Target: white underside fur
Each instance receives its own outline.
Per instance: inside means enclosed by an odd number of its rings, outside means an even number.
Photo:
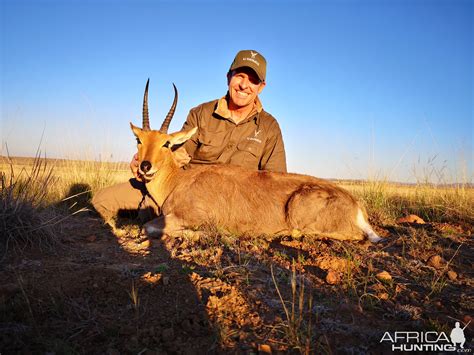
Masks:
[[[356,223],[359,228],[365,233],[370,241],[374,243],[378,242],[383,239],[377,235],[369,224],[364,217],[363,213],[362,212],[360,208],[358,211]]]

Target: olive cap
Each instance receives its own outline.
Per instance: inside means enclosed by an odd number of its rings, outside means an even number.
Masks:
[[[266,61],[264,57],[258,52],[254,50],[240,50],[237,54],[229,70],[230,71],[243,67],[248,67],[252,69],[256,73],[258,77],[262,82],[265,81],[266,73]]]

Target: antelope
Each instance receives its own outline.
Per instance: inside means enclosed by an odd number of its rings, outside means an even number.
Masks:
[[[368,223],[366,210],[350,193],[330,182],[319,178],[300,174],[263,171],[255,171],[227,164],[207,165],[183,169],[172,152],[192,137],[197,131],[197,127],[184,131],[168,134],[168,128],[176,108],[178,94],[175,85],[173,103],[159,130],[151,130],[149,122],[148,103],[148,80],[143,99],[143,118],[142,129],[129,123],[138,143],[139,173],[143,176],[148,192],[161,211],[159,218],[145,225],[146,234],[171,235],[189,230],[195,230],[209,223],[234,234],[252,236],[281,236],[298,235],[311,236],[341,240],[362,240],[365,234],[371,242],[377,242],[381,240]]]

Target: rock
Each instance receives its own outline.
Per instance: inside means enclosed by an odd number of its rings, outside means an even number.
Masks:
[[[141,278],[142,280],[152,284],[157,284],[160,279],[162,278],[162,274],[158,273],[154,274],[150,272],[148,272],[141,276]]]
[[[444,261],[439,255],[434,255],[430,257],[427,264],[432,267],[439,269],[443,267]]]
[[[451,270],[450,269],[447,273],[448,277],[451,281],[455,281],[456,280],[458,276],[457,273]]]
[[[376,278],[381,281],[392,281],[392,276],[386,271],[382,271],[376,275]]]
[[[272,354],[272,351],[270,346],[266,344],[259,344],[258,346],[258,350],[260,354]]]
[[[350,261],[349,263],[346,259],[335,257],[329,256],[325,256],[317,259],[316,266],[324,270],[332,270],[342,272],[350,267]]]
[[[340,282],[340,278],[339,274],[335,271],[333,270],[329,270],[327,274],[325,279],[328,284],[333,285],[337,284]]]
[[[166,276],[162,277],[162,279],[163,285],[167,286],[169,284],[170,278],[167,276]]]
[[[405,217],[398,218],[396,221],[397,224],[401,224],[405,223],[412,224],[426,224],[426,223],[423,219],[416,215],[412,214],[409,215]]]

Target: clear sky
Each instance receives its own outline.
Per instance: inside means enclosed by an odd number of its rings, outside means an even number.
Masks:
[[[6,154],[5,142],[11,155],[34,156],[44,130],[41,150],[51,157],[129,161],[135,150],[135,141],[128,123],[141,124],[141,105],[145,81],[150,78],[150,116],[152,128],[159,127],[172,101],[172,82],[179,88],[179,101],[171,131],[180,129],[190,108],[226,94],[226,74],[236,52],[242,49],[257,49],[268,59],[267,85],[261,95],[264,108],[278,119],[283,132],[289,170],[327,178],[375,178],[410,182],[427,177],[436,182],[438,172],[443,182],[473,180],[473,0],[435,0],[219,1],[99,0],[1,0],[1,124],[2,154]]]

